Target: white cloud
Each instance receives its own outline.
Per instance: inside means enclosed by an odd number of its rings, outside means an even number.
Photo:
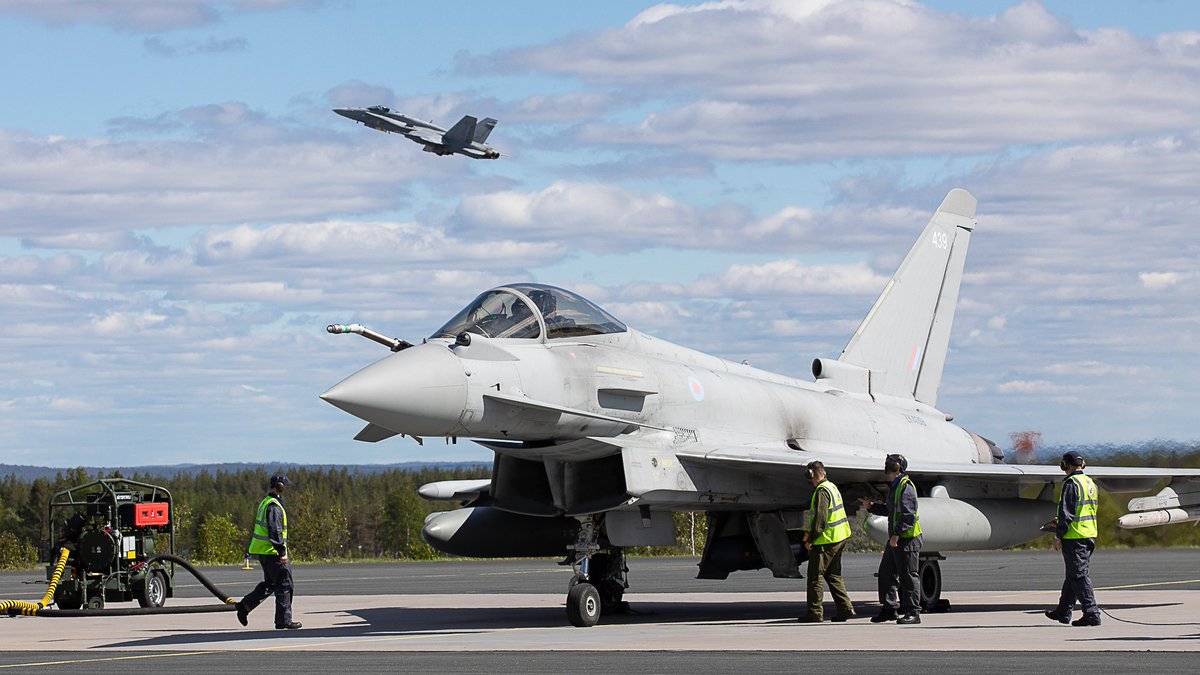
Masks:
[[[783,259],[759,265],[734,265],[718,276],[704,279],[689,289],[690,295],[704,297],[745,296],[770,297],[807,296],[814,294],[878,294],[889,278],[879,275],[865,264],[845,265],[806,265],[792,259]]]
[[[288,137],[281,125],[266,121],[239,104],[196,107],[171,118],[204,138],[200,140],[117,141],[92,139],[56,139],[0,130],[0,236],[45,237],[50,222],[56,237],[85,233],[96,238],[106,231],[191,225],[271,221],[365,213],[397,208],[408,198],[405,186],[417,181],[442,179],[463,170],[462,163],[435,162],[416,165],[403,159],[417,149],[403,140],[357,137],[350,140],[314,133],[305,138]]]
[[[995,389],[996,393],[1007,394],[1011,393],[1018,394],[1051,395],[1072,394],[1082,392],[1082,387],[1075,385],[1062,385],[1043,380],[1012,380],[998,385]]]
[[[1164,290],[1180,283],[1183,279],[1188,278],[1183,273],[1177,272],[1143,272],[1138,275],[1141,282],[1144,287],[1150,290]]]
[[[1191,128],[1200,97],[1193,78],[1200,63],[1196,32],[1142,38],[1120,29],[1078,30],[1036,2],[1025,2],[991,18],[971,19],[904,0],[857,0],[801,3],[773,0],[707,3],[696,6],[659,5],[643,12],[623,27],[540,46],[508,50],[460,64],[460,71],[486,65],[499,72],[532,71],[579,78],[592,87],[620,87],[649,112],[637,123],[589,121],[580,128],[580,139],[590,144],[672,148],[708,157],[749,160],[815,160],[912,154],[967,154],[994,151],[1010,144],[1028,145]]]
[[[89,23],[104,25],[119,31],[143,33],[188,28],[219,22],[227,13],[281,9],[297,6],[316,6],[323,0],[171,0],[163,2],[148,2],[144,0],[0,0],[0,13],[25,17],[55,26]]]
[[[1044,373],[1057,376],[1104,377],[1112,376],[1129,377],[1146,376],[1150,369],[1145,367],[1104,363],[1097,361],[1085,361],[1083,362],[1061,363],[1050,364],[1040,369]]]

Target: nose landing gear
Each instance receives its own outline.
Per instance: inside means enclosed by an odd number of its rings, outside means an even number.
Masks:
[[[566,607],[568,619],[574,627],[591,627],[597,624],[601,615],[628,612],[628,604],[623,599],[623,593],[628,588],[627,575],[628,569],[623,548],[611,547],[602,550],[599,544],[599,529],[594,516],[579,517],[580,527],[576,542],[568,547],[572,552],[572,564],[574,575],[569,583]]]

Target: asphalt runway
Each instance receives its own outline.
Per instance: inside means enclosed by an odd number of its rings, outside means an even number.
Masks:
[[[1000,552],[953,554],[943,563],[944,594],[954,605],[950,613],[925,615],[922,626],[874,625],[865,619],[879,607],[874,601],[876,555],[847,555],[843,570],[860,618],[845,624],[798,625],[793,620],[803,611],[805,580],[774,579],[766,571],[734,573],[727,581],[695,580],[696,559],[631,559],[629,599],[636,614],[604,617],[595,629],[575,629],[567,624],[562,604],[571,570],[548,560],[322,565],[296,566],[296,617],[306,628],[287,632],[270,630],[270,603],[252,614],[250,628],[241,628],[231,613],[116,618],[0,618],[0,667],[59,672],[107,672],[136,668],[183,673],[285,668],[291,672],[328,672],[344,668],[360,672],[561,672],[566,669],[677,673],[710,672],[793,672],[802,668],[896,668],[898,657],[934,672],[1047,672],[1092,667],[1134,672],[1191,670],[1200,641],[1200,549],[1098,551],[1092,563],[1100,604],[1109,612],[1100,628],[1073,628],[1045,620],[1040,611],[1054,604],[1062,577],[1062,558],[1051,552]],[[0,573],[0,599],[38,600],[45,588],[38,573]],[[227,593],[239,598],[261,579],[258,569],[204,568],[204,572]],[[168,605],[207,604],[211,597],[182,571],[177,595]]]

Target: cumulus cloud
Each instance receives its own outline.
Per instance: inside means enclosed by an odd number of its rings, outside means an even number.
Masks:
[[[150,129],[179,131],[190,138],[154,138],[143,140],[76,139],[45,137],[0,129],[0,235],[35,238],[47,236],[46,223],[54,223],[53,237],[129,229],[327,217],[333,214],[357,214],[394,209],[404,204],[410,184],[463,174],[464,164],[443,162],[416,164],[410,160],[416,146],[355,135],[339,136],[287,127],[238,103],[194,107],[145,122]],[[136,121],[122,120],[117,125],[125,131],[140,130]]]
[[[459,72],[483,68],[500,73],[536,72],[578,78],[592,87],[610,87],[651,110],[637,122],[587,121],[578,129],[578,139],[589,144],[668,148],[713,158],[755,160],[898,156],[908,154],[969,154],[994,151],[1011,144],[1038,144],[1191,128],[1200,93],[1192,83],[1200,65],[1200,33],[1184,32],[1144,38],[1119,29],[1078,30],[1036,2],[1024,2],[990,18],[973,19],[902,0],[861,0],[797,3],[786,0],[751,0],[686,6],[656,5],[619,28],[539,46],[505,50],[484,57],[460,59]]]
[[[838,205],[816,214],[812,209],[789,206],[763,217],[756,217],[744,206],[727,201],[705,208],[695,207],[662,193],[636,191],[609,184],[561,180],[537,191],[506,190],[469,195],[462,199],[452,219],[455,233],[482,233],[498,227],[515,236],[540,240],[551,237],[589,251],[604,252],[638,250],[660,245],[676,248],[791,252],[828,250],[847,245],[868,245],[874,248],[903,239],[910,243],[932,212],[909,209]]]

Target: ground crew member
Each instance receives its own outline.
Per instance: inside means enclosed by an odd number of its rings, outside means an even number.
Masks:
[[[1089,565],[1097,534],[1098,492],[1095,482],[1084,473],[1085,461],[1081,454],[1071,450],[1062,456],[1060,467],[1067,475],[1062,488],[1056,522],[1054,549],[1062,551],[1065,564],[1065,579],[1057,608],[1044,612],[1047,617],[1065,624],[1070,622],[1072,626],[1097,626],[1102,623],[1089,576]],[[1072,622],[1071,617],[1076,601],[1080,603],[1083,613],[1081,618]]]
[[[258,556],[265,578],[237,604],[237,618],[243,626],[248,625],[248,614],[271,594],[276,595],[275,629],[300,629],[302,624],[292,620],[293,580],[289,563],[287,543],[287,516],[283,504],[283,492],[292,482],[284,475],[275,475],[270,479],[268,495],[262,500],[257,509],[253,534],[248,553]]]
[[[895,620],[899,624],[921,624],[918,577],[919,569],[919,555],[922,541],[918,512],[918,499],[916,487],[907,474],[907,460],[900,454],[890,454],[885,459],[884,472],[890,483],[888,497],[885,503],[877,503],[866,497],[860,498],[862,505],[875,515],[887,516],[889,520],[889,542],[885,545],[878,572],[878,589],[880,602],[883,606],[879,614],[870,620],[874,623]]]
[[[808,480],[813,489],[809,510],[808,527],[804,534],[804,544],[808,552],[808,613],[798,619],[802,623],[820,623],[823,619],[823,598],[822,577],[828,585],[838,611],[831,621],[843,622],[856,616],[841,574],[841,557],[846,541],[852,534],[838,487],[827,479],[823,462],[813,461],[806,466]]]

